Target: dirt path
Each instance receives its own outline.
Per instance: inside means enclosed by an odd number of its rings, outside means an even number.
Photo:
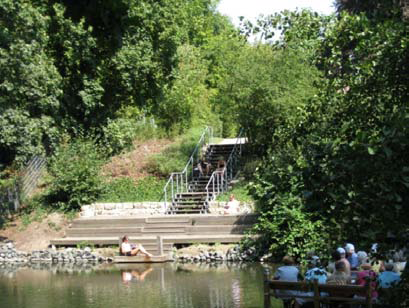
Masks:
[[[51,239],[62,237],[64,235],[65,231],[69,224],[68,220],[62,213],[52,213],[48,215],[45,214],[40,216],[34,212],[30,216],[24,215],[7,224],[5,229],[0,230],[0,241],[12,240],[18,250],[29,252],[33,250],[41,250],[47,248]]]
[[[146,172],[145,168],[151,156],[160,152],[173,143],[173,141],[166,139],[159,139],[155,140],[141,141],[134,143],[134,148],[132,151],[113,157],[110,162],[103,167],[103,175],[111,178],[128,177],[134,179],[135,181],[141,178],[150,175]]]

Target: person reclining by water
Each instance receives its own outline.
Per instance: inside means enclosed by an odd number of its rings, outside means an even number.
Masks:
[[[138,245],[129,243],[129,239],[127,235],[126,235],[122,237],[122,242],[120,250],[120,254],[126,256],[135,256],[140,252],[146,256],[150,257],[154,256],[153,255],[146,251],[144,247],[142,245]]]

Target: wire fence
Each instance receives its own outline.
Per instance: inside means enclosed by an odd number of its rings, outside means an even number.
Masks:
[[[36,188],[39,180],[46,167],[46,159],[39,156],[35,156],[29,161],[18,177],[11,181],[8,185],[4,187],[0,187],[0,215],[8,214],[19,209],[23,198],[29,197]]]

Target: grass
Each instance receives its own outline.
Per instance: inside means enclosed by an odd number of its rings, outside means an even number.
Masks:
[[[197,143],[203,130],[202,128],[196,128],[190,130],[183,135],[177,138],[177,142],[173,145],[167,148],[162,152],[158,154],[152,156],[148,163],[147,167],[147,171],[152,174],[158,175],[164,177],[168,177],[170,173],[175,172],[182,171],[185,166]]]
[[[235,184],[231,190],[225,193],[219,195],[216,200],[218,201],[225,202],[229,201],[229,195],[234,194],[236,200],[237,200],[241,202],[251,203],[255,201],[249,193],[247,187],[248,182],[241,180],[243,181],[239,181],[236,185]]]
[[[106,184],[105,190],[101,197],[99,198],[98,202],[132,202],[155,201],[159,201],[162,196],[163,188],[165,184],[165,179],[160,179],[153,176],[150,176],[143,178],[136,182],[129,178],[122,178],[116,179]]]

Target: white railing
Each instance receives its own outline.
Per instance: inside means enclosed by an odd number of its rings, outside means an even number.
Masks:
[[[213,135],[213,131],[211,127],[206,127],[203,132],[185,167],[182,172],[176,172],[171,174],[164,188],[164,201],[165,211],[167,214],[175,199],[175,196],[180,193],[187,192],[189,189],[188,181],[192,178],[195,166],[203,152],[206,148],[208,144],[212,141]]]
[[[243,130],[241,129],[234,146],[229,156],[225,167],[221,170],[217,170],[213,172],[205,188],[206,194],[206,206],[217,197],[221,193],[225,193],[228,189],[228,184],[233,178],[235,174],[238,161],[242,153],[243,139],[242,141]]]

